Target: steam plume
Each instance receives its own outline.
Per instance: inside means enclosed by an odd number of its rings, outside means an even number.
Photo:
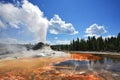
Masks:
[[[33,3],[28,2],[28,0],[23,0],[23,4],[21,4],[21,7],[19,6],[14,5],[10,3],[0,3],[0,28],[6,29],[6,28],[10,26],[14,28],[18,29],[22,26],[28,27],[27,28],[30,32],[34,33],[37,41],[45,42],[46,40],[46,35],[48,26],[48,22],[50,22],[43,16],[43,12],[38,8],[38,6],[31,4]]]

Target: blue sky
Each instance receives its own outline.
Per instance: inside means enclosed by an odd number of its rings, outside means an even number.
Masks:
[[[40,18],[42,19],[38,19],[35,17],[33,17],[33,22],[36,23],[35,26],[36,26],[40,27],[38,25],[45,24],[44,26],[47,27],[47,33],[45,34],[42,32],[40,31],[46,31],[45,28],[43,30],[40,28],[34,30],[33,28],[33,24],[31,23],[31,25],[25,25],[31,20],[25,18],[24,20],[15,16],[17,16],[20,15],[15,15],[23,12],[26,8],[20,6],[26,3],[19,3],[23,1],[21,0],[2,0],[0,6],[1,4],[1,12],[2,10],[4,11],[0,13],[0,37],[2,42],[2,40],[6,41],[11,40],[18,42],[26,42],[31,43],[36,41],[36,36],[40,36],[37,39],[37,41],[41,41],[45,39],[41,39],[40,35],[47,35],[46,37],[46,41],[53,44],[69,43],[69,41],[78,37],[81,38],[85,38],[88,36],[101,36],[101,35],[105,37],[116,35],[120,32],[120,0],[27,0],[23,0],[28,2],[26,4],[28,6],[32,6],[27,4],[31,3],[33,7],[28,7],[34,9],[35,5],[36,6],[40,9],[39,10],[37,9],[34,11],[38,12],[38,16],[39,14],[38,10],[43,13],[41,17]],[[10,13],[12,17],[13,15],[14,20],[9,19],[2,16],[9,15],[6,13]],[[11,4],[15,6],[9,8],[5,8],[9,5],[6,5],[6,7],[2,6],[6,4]],[[36,25],[37,24],[34,20],[40,20],[44,21],[42,23],[38,22],[40,24]],[[17,19],[21,21],[20,22],[16,22]],[[23,11],[21,11],[20,8],[23,8]],[[14,10],[19,12],[18,13],[14,12]],[[48,22],[49,23],[48,25],[44,22]],[[7,9],[7,11],[4,10]],[[46,19],[45,21],[43,20]],[[17,10],[16,8],[17,6]],[[4,27],[3,25],[4,23]],[[17,24],[17,28],[16,26]]]

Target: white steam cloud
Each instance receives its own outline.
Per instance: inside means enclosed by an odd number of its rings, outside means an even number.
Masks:
[[[20,28],[20,25],[22,25],[26,26],[29,31],[34,33],[37,40],[42,41],[40,42],[45,42],[46,40],[46,36],[48,25],[48,20],[43,16],[43,12],[37,7],[39,6],[34,5],[26,0],[23,0],[23,5],[22,3],[21,7],[18,7],[10,3],[5,3],[7,4],[0,3],[0,27],[5,28],[6,26],[10,26],[14,28]]]

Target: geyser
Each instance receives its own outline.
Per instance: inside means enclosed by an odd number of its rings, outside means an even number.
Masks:
[[[35,36],[37,41],[42,42],[44,42],[45,44],[46,39],[46,35],[49,21],[44,17],[43,13],[39,8],[38,6],[34,5],[27,0],[23,0],[22,3],[23,4],[19,4],[22,6],[17,6],[16,4],[8,3],[0,3],[0,28],[7,29],[5,28],[10,27],[18,29],[24,26],[25,27],[26,27],[28,31],[33,33]]]

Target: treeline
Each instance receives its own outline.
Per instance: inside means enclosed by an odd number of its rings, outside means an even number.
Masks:
[[[83,39],[81,39],[77,38],[76,40],[72,40],[70,44],[71,45],[55,45],[51,46],[52,48],[52,49],[56,50],[60,50],[75,51],[107,51],[120,52],[120,33],[118,33],[117,37],[103,38],[102,36],[97,38],[95,36],[91,37],[87,37],[89,38],[87,40]]]

